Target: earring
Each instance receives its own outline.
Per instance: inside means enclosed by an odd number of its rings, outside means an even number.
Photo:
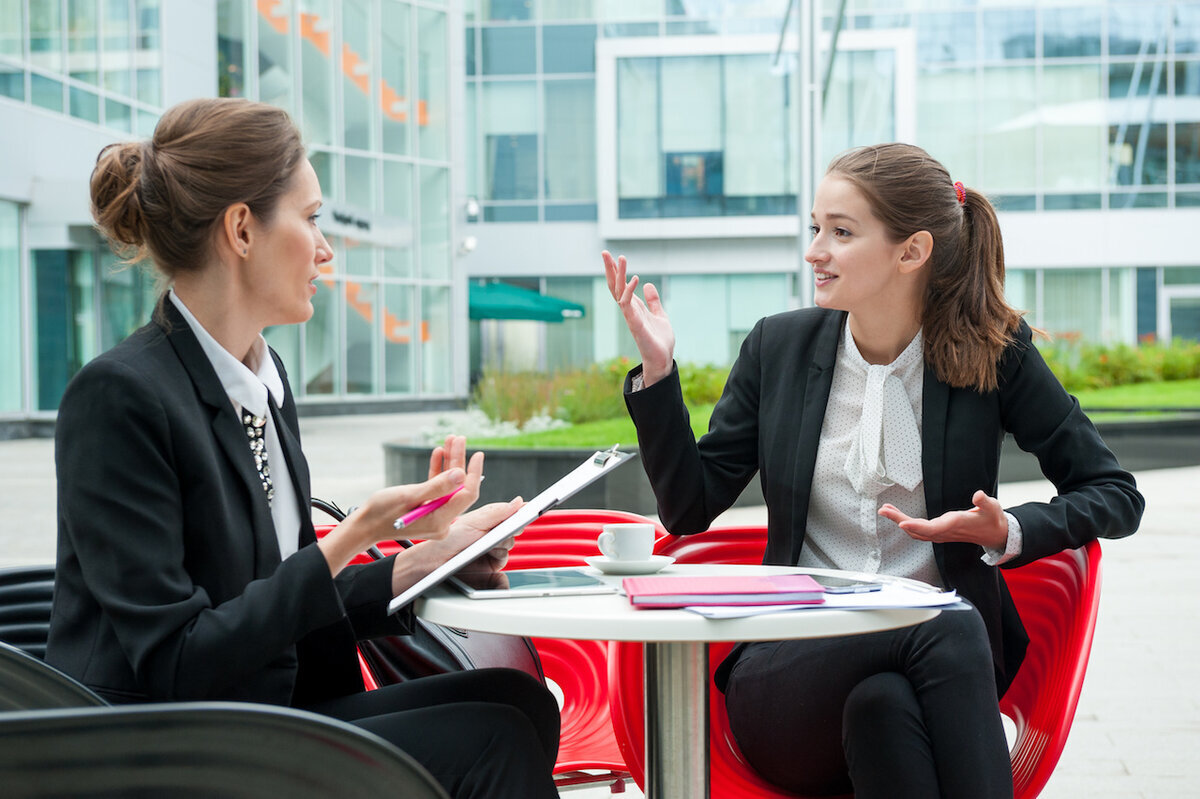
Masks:
[[[248,255],[248,249],[244,248],[243,247],[242,254],[244,256]]]

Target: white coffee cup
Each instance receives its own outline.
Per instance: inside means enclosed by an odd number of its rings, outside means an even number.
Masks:
[[[613,561],[645,561],[651,557],[654,543],[654,525],[645,523],[615,523],[603,525],[603,531],[596,542],[602,554]]]

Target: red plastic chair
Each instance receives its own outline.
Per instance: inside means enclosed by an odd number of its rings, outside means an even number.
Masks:
[[[1016,569],[1001,570],[1031,639],[1024,664],[999,706],[1017,726],[1011,754],[1016,799],[1033,799],[1039,795],[1057,764],[1073,722],[1091,648],[1099,603],[1101,549],[1094,541],[1078,549],[1068,550]],[[610,708],[620,750],[637,785],[644,786],[643,672],[641,644],[613,642],[609,644]],[[730,732],[723,698],[710,681],[710,795],[724,799],[787,799],[799,796],[767,783],[747,764]],[[657,542],[656,553],[674,556],[678,562],[759,563],[765,544],[765,527],[718,528],[691,537],[667,537]],[[731,644],[712,644],[709,649],[710,675],[731,649]]]
[[[791,799],[799,795],[784,791],[763,779],[746,762],[729,729],[723,696],[712,683],[712,674],[732,648],[732,643],[709,644],[710,770],[710,795],[722,799]],[[620,750],[636,784],[644,789],[644,738],[643,647],[640,643],[610,642],[608,655],[610,711]],[[667,536],[656,541],[655,554],[673,556],[678,563],[723,563],[754,564],[761,563],[766,541],[766,528],[761,526],[713,528],[704,533],[687,536]]]
[[[533,638],[547,680],[557,685],[562,694],[560,751],[555,767],[555,782],[560,787],[593,783],[609,783],[614,793],[624,791],[625,782],[630,776],[616,739],[609,712],[606,641]],[[603,510],[551,510],[525,528],[517,538],[506,569],[537,568],[583,564],[586,557],[599,555],[596,542],[604,524],[627,522],[655,523],[657,536],[666,536],[666,530],[651,520],[630,512]]]
[[[1102,551],[1099,542],[1093,540],[1081,548],[1064,551],[1018,568],[1001,571],[1031,640],[1024,661],[1014,681],[999,704],[1003,713],[1014,721],[1018,732],[1011,751],[1015,798],[1032,799],[1041,793],[1057,764],[1067,740],[1079,700],[1092,645],[1099,607]]]
[[[630,774],[617,744],[609,712],[606,642],[598,641],[533,638],[546,679],[557,685],[563,696],[559,755],[554,770],[556,784],[561,787],[593,783],[610,783],[614,793],[623,791]],[[530,524],[517,536],[506,569],[525,569],[584,564],[587,557],[599,554],[596,542],[604,524],[628,522],[650,523],[656,527],[656,537],[667,536],[666,530],[653,520],[630,512],[610,510],[551,510]],[[381,684],[360,652],[359,661],[365,685],[369,691]],[[383,542],[379,547],[390,555],[400,547]],[[318,525],[317,538],[326,534],[334,525]],[[354,558],[353,563],[369,563],[370,557],[364,553]]]

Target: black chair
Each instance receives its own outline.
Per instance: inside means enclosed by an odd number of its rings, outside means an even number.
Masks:
[[[142,798],[172,796],[234,799],[285,796],[291,799],[398,796],[407,799],[449,799],[446,793],[415,760],[371,733],[333,719],[293,709],[243,703],[181,703],[0,713],[0,785],[4,796],[25,799],[113,796]]]
[[[0,642],[0,712],[11,711],[53,709],[108,705],[103,699],[82,684],[19,648]]]
[[[44,662],[55,569],[49,565],[0,570],[0,784],[3,797],[148,797],[171,796],[248,798],[266,796],[304,798],[401,796],[407,799],[449,799],[438,783],[410,756],[369,732],[331,718],[287,708],[245,703],[177,703],[113,707],[84,685]]]
[[[0,640],[17,647],[39,658],[44,659],[49,626],[55,571],[52,565],[31,566],[0,569]]]

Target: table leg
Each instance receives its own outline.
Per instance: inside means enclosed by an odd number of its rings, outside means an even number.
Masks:
[[[645,683],[645,799],[705,799],[709,796],[708,669],[708,646],[702,642],[645,643],[644,655]]]

